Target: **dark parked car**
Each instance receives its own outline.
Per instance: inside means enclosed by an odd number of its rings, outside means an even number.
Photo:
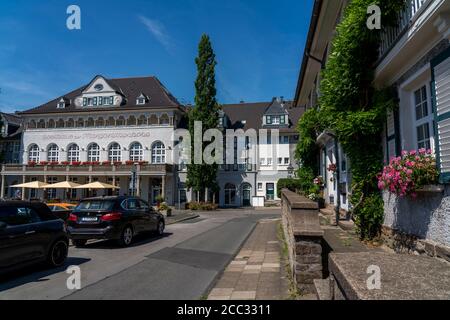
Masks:
[[[64,222],[55,216],[45,204],[35,202],[13,201],[0,202],[0,273],[12,270],[25,265],[40,262],[47,262],[49,266],[56,267],[63,265],[67,257],[69,240],[66,231]]]
[[[144,232],[152,231],[160,235],[164,234],[165,223],[164,216],[154,210],[148,203],[141,199],[134,197],[101,197],[82,200],[69,217],[67,222],[69,235],[75,246],[84,246],[89,239],[113,239],[118,241],[119,245],[124,246],[130,245],[135,235]]]

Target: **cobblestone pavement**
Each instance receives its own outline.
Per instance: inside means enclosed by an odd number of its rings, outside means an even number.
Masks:
[[[261,220],[236,257],[228,266],[215,286],[208,296],[208,300],[281,300],[289,298],[289,282],[281,251],[282,246],[277,236],[277,231],[280,220]]]

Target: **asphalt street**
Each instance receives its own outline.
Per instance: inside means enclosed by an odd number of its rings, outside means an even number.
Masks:
[[[236,254],[244,242],[251,233],[259,220],[280,216],[279,210],[228,210],[201,214],[200,218],[183,223],[168,226],[164,237],[158,238],[147,235],[139,237],[130,248],[117,248],[113,242],[101,241],[88,244],[85,248],[70,248],[69,256],[66,266],[56,270],[50,270],[34,267],[25,269],[0,279],[0,300],[13,299],[118,299],[131,300],[150,299],[163,300],[168,299],[179,300],[183,299],[194,300],[203,298],[223,270]],[[65,272],[69,266],[79,266],[81,271],[81,290],[68,290],[66,283],[70,275]]]

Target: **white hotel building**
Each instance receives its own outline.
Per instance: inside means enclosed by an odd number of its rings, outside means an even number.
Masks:
[[[98,181],[120,186],[119,195],[135,194],[153,203],[158,195],[162,195],[170,205],[192,201],[192,193],[186,189],[186,172],[184,167],[173,164],[173,152],[176,144],[173,140],[173,129],[186,128],[187,108],[179,103],[155,77],[112,79],[96,76],[89,84],[36,108],[18,113],[23,122],[21,147],[22,164],[2,164],[0,198],[14,198],[19,194],[25,199],[42,198],[45,190],[17,190],[8,186],[31,181],[44,181],[48,183],[71,181],[82,184]],[[291,103],[275,99],[271,102],[252,104],[223,105],[222,128],[245,129],[279,129],[282,136],[273,156],[264,155],[267,145],[258,145],[258,165],[232,165],[222,166],[218,175],[219,192],[215,198],[220,206],[251,206],[254,197],[261,197],[265,200],[277,200],[276,187],[278,179],[287,177],[295,164],[293,157],[297,138],[295,128],[301,113],[300,109],[291,109]],[[45,193],[48,199],[68,199],[77,200],[87,196],[88,190],[73,190],[68,194],[63,190],[47,189]],[[99,191],[91,190],[88,196],[109,194],[114,191]],[[131,179],[135,172],[136,179]]]

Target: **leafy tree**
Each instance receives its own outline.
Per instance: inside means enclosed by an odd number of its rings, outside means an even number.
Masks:
[[[195,106],[189,111],[189,129],[192,139],[192,144],[194,144],[194,123],[198,121],[202,122],[202,136],[209,129],[218,128],[219,108],[216,98],[215,66],[217,65],[216,58],[208,35],[202,35],[198,49],[199,53],[195,61],[197,66],[198,75],[195,84],[196,95],[195,98]],[[217,176],[218,164],[209,165],[204,163],[202,164],[192,164],[188,165],[187,182],[187,186],[192,189],[203,197],[206,189],[216,191],[218,187],[217,184]],[[202,152],[203,152],[209,143],[202,143]],[[194,145],[192,145],[192,150],[194,150]]]

